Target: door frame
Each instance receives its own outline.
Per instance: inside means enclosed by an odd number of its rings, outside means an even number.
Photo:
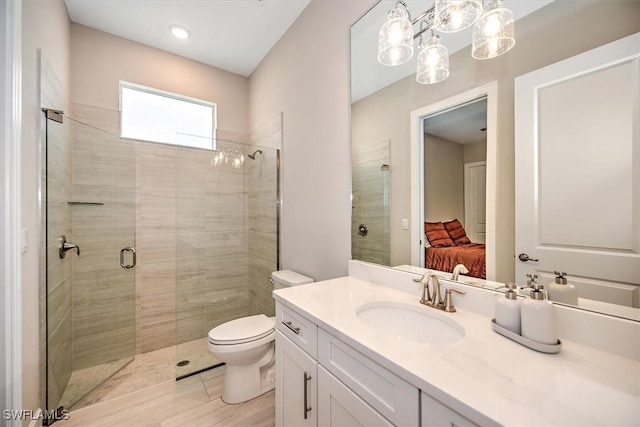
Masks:
[[[21,2],[3,0],[0,6],[0,19],[2,31],[0,41],[6,53],[0,58],[0,106],[0,127],[5,144],[0,144],[0,173],[5,184],[0,190],[0,197],[2,201],[2,215],[0,215],[0,232],[2,249],[0,257],[1,274],[0,295],[0,318],[5,325],[11,325],[0,336],[0,346],[5,349],[0,357],[2,374],[0,377],[4,391],[2,397],[4,408],[17,410],[22,408],[22,314],[21,197],[21,75],[22,55],[21,51],[22,13]],[[21,425],[19,420],[9,420],[8,425]]]
[[[434,114],[474,100],[486,96],[487,100],[487,145],[486,218],[487,222],[486,237],[486,272],[487,280],[495,280],[496,270],[496,202],[497,166],[497,131],[498,117],[497,80],[485,84],[412,111],[410,115],[411,150],[410,162],[411,166],[411,222],[410,226],[411,244],[411,264],[417,266],[424,267],[424,250],[425,244],[424,229],[424,167],[423,163],[424,153],[424,118]]]

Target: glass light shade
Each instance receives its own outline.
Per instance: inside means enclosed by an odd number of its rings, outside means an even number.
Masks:
[[[482,15],[483,7],[482,0],[435,0],[435,27],[441,32],[449,33],[459,31],[471,26]]]
[[[441,44],[439,36],[432,36],[425,44],[418,57],[416,77],[416,81],[421,84],[430,84],[437,83],[445,79],[449,76],[449,65],[448,50],[445,46]]]
[[[383,25],[379,33],[378,50],[378,61],[382,64],[391,66],[404,64],[412,58],[414,49],[413,42],[413,29],[408,17],[407,11],[399,7],[391,10],[388,14],[387,21]]]
[[[509,10],[502,7],[502,2],[498,0],[493,2],[492,6],[478,21],[474,27],[472,39],[472,56],[477,59],[489,59],[494,58],[503,54],[510,50],[515,44],[515,35],[514,14]]]

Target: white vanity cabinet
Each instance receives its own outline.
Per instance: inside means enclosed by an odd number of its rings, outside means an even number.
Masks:
[[[282,304],[276,304],[276,427],[318,426],[420,426],[420,393],[418,389],[392,373],[385,368],[325,331],[297,312]]]

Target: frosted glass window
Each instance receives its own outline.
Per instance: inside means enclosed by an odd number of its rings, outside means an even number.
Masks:
[[[128,83],[120,82],[121,137],[125,138],[176,145],[214,150],[216,146],[215,136],[216,124],[216,104],[209,102]]]

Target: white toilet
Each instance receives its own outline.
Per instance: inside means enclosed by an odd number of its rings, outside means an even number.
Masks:
[[[269,318],[261,314],[237,319],[219,325],[208,332],[208,344],[210,352],[226,365],[222,396],[223,402],[231,404],[245,402],[273,389],[275,385],[274,373],[268,374],[268,368],[273,369],[274,363],[275,317]],[[274,289],[311,283],[313,279],[294,272],[290,270],[280,270],[272,273],[272,281],[274,285]]]

